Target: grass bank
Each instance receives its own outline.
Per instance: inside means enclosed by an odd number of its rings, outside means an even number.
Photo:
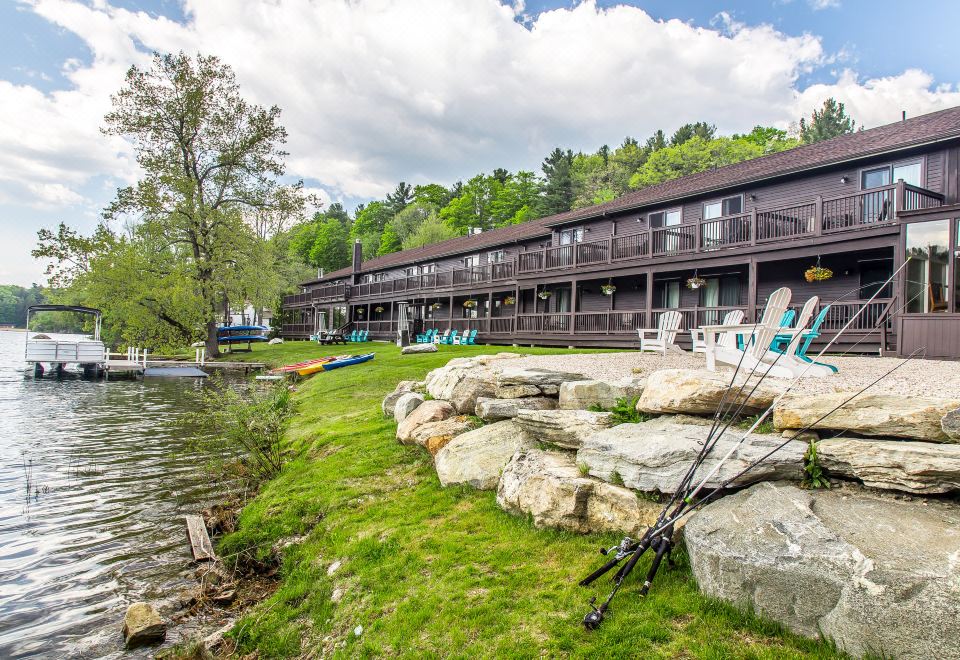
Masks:
[[[494,493],[462,488],[441,488],[427,452],[395,442],[395,424],[381,415],[380,400],[400,380],[418,379],[453,357],[493,352],[487,347],[441,347],[440,353],[401,357],[396,347],[382,343],[348,347],[349,352],[376,351],[373,362],[311,377],[297,386],[299,413],[288,435],[291,462],[241,513],[238,530],[220,541],[221,554],[250,553],[264,555],[281,539],[305,537],[284,550],[278,591],[239,621],[234,632],[240,654],[257,651],[260,657],[322,656],[515,657],[561,656],[655,658],[823,658],[836,656],[828,645],[796,637],[776,626],[699,594],[681,549],[676,570],[661,572],[650,596],[642,600],[636,593],[650,559],[641,562],[601,629],[588,634],[580,624],[592,591],[575,586],[578,579],[601,563],[597,548],[620,540],[614,535],[583,536],[534,528],[529,521],[506,514],[496,506]],[[301,342],[259,347],[240,358],[278,364],[344,351]],[[562,353],[566,350],[523,348],[524,353]]]

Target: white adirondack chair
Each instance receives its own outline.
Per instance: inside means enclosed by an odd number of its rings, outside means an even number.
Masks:
[[[704,333],[702,328],[693,328],[690,330],[692,345],[692,351],[694,354],[701,353],[705,353],[706,345],[704,338]],[[741,310],[732,310],[725,315],[722,324],[726,326],[741,324],[745,313]],[[730,332],[723,335],[717,340],[717,344],[723,346],[731,346],[736,347],[736,343],[737,333]]]
[[[788,328],[780,328],[776,334],[782,336],[790,335],[791,339],[781,354],[776,351],[770,351],[764,355],[763,360],[768,363],[787,366],[794,370],[794,376],[815,377],[831,376],[834,372],[828,366],[802,361],[796,355],[796,350],[808,325],[816,312],[819,301],[819,296],[813,296],[805,303],[798,316],[795,326]]]
[[[661,314],[658,321],[658,327],[654,329],[637,329],[640,340],[640,351],[659,351],[665,356],[668,348],[680,350],[675,344],[675,340],[682,318],[679,311],[671,310]],[[647,334],[655,334],[655,337],[647,338]]]
[[[715,371],[717,363],[735,366],[739,365],[746,373],[766,373],[772,377],[791,378],[796,374],[790,365],[763,361],[766,355],[772,353],[771,344],[780,329],[779,323],[790,302],[791,290],[785,287],[773,292],[769,298],[760,322],[756,324],[724,325],[713,325],[703,326],[707,370]],[[730,333],[743,335],[745,340],[744,348],[740,349],[735,345],[731,346],[719,345],[718,336]]]

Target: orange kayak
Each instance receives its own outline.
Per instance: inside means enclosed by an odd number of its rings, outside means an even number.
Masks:
[[[285,373],[297,371],[303,368],[318,364],[322,364],[336,360],[338,356],[327,356],[323,357],[305,361],[272,369],[269,373]]]

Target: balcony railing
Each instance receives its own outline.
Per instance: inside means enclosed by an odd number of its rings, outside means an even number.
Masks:
[[[403,277],[352,286],[334,285],[283,298],[285,306],[308,305],[315,302],[374,297],[414,291],[426,291],[489,284],[510,280],[516,275],[573,269],[578,267],[689,254],[705,253],[872,228],[892,223],[900,212],[942,206],[944,195],[900,182],[895,184],[829,199],[818,198],[810,202],[703,220],[693,223],[646,229],[638,233],[523,252],[512,261]],[[549,321],[558,326],[571,321]],[[543,321],[528,320],[522,323],[537,324]]]

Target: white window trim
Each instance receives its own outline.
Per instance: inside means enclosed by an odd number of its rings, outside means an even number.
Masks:
[[[655,211],[648,212],[646,215],[647,227],[652,228],[650,217],[652,215],[662,213],[665,221],[667,214],[674,212],[679,212],[680,218],[680,225],[684,224],[683,207],[682,205],[680,206],[667,208]],[[660,227],[675,226],[679,225],[667,225],[665,224]]]
[[[745,211],[745,200],[743,192],[738,194],[728,195],[703,202],[701,206],[701,219],[706,220],[706,206],[719,203],[721,206],[721,215],[716,217],[718,218],[729,217],[723,214],[723,202],[726,200],[739,197],[741,202],[741,213],[735,215],[742,215]]]

